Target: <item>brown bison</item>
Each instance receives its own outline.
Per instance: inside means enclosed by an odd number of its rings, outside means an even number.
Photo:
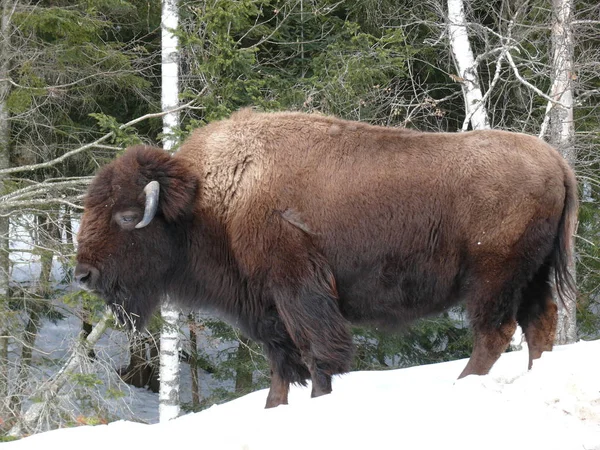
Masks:
[[[272,377],[266,407],[286,404],[290,382],[304,384],[310,377],[313,397],[331,392],[331,375],[349,371],[353,350],[349,323],[396,328],[424,315],[437,313],[462,300],[466,306],[475,335],[473,354],[461,375],[486,374],[507,346],[518,322],[524,328],[531,361],[552,348],[557,315],[550,284],[555,277],[560,292],[570,284],[567,264],[577,208],[576,181],[572,171],[554,148],[531,136],[500,131],[436,134],[373,126],[322,116],[297,113],[256,113],[246,110],[195,131],[174,157],[157,148],[135,146],[99,172],[88,190],[80,232],[75,275],[80,284],[101,294],[121,319],[141,328],[166,295],[183,306],[213,311],[263,345],[270,362]]]

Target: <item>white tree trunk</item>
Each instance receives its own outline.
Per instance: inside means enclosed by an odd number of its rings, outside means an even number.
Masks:
[[[162,50],[161,85],[161,102],[163,111],[175,109],[179,103],[179,84],[178,61],[178,39],[172,32],[178,28],[178,9],[177,0],[163,0],[162,7],[162,34],[161,38]],[[176,111],[163,116],[163,146],[165,150],[169,151],[176,145],[176,140],[172,133],[179,124],[179,113]]]
[[[178,323],[179,311],[167,302],[163,304],[161,311],[162,317],[164,322],[160,337],[160,370],[159,375],[160,379],[159,398],[159,422],[166,422],[177,417],[180,412],[180,403],[179,396],[180,382],[179,355],[180,345]]]
[[[470,121],[473,129],[485,129],[489,128],[489,123],[485,106],[482,101],[483,97],[480,86],[477,68],[468,36],[466,22],[463,0],[447,0],[448,8],[448,33],[453,54],[458,74],[458,78],[461,83],[465,103],[466,117],[463,131]]]
[[[167,300],[162,307],[161,312],[164,323],[160,339],[160,379],[159,402],[159,422],[165,422],[177,417],[180,412],[179,389],[179,350],[180,346],[178,328],[179,313]],[[178,76],[178,38],[172,33],[178,26],[178,17],[177,0],[162,0],[162,87],[161,94],[163,111],[170,110],[178,106],[179,99]],[[163,145],[165,150],[169,151],[175,146],[176,140],[173,134],[174,128],[178,126],[178,112],[173,112],[163,116]]]
[[[556,103],[550,105],[548,109],[549,119],[549,141],[556,147],[573,167],[576,160],[576,155],[574,143],[573,100],[573,42],[571,28],[573,5],[573,0],[552,0],[553,14],[552,36],[553,50],[552,61],[553,81],[550,96]],[[577,338],[576,317],[576,298],[575,293],[571,293],[565,301],[565,306],[558,300],[559,316],[556,340],[557,345],[575,342]],[[573,259],[569,263],[570,273],[575,281],[575,263]]]

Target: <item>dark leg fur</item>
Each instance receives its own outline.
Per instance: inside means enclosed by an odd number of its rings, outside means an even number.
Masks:
[[[318,363],[313,359],[309,364],[308,369],[311,375],[312,384],[311,397],[318,397],[322,395],[329,394],[332,390],[332,379],[331,375],[317,365]]]
[[[299,350],[291,339],[280,317],[274,312],[263,318],[254,332],[254,338],[263,343],[265,351],[269,359],[271,372],[271,384],[265,408],[275,407],[281,404],[287,404],[287,400],[290,383],[299,383],[306,386],[306,379],[310,378],[310,373],[304,364]]]
[[[253,268],[261,266],[265,274],[264,293],[273,299],[277,312],[277,317],[283,324],[291,342],[275,342],[265,339],[273,369],[285,381],[305,382],[296,378],[307,372],[312,381],[313,388],[312,395],[317,396],[331,392],[331,375],[347,372],[351,365],[353,354],[352,337],[348,326],[339,308],[334,276],[326,260],[315,248],[305,227],[299,227],[297,218],[292,222],[281,216],[269,214],[265,229],[271,232],[264,235],[259,247],[265,249],[262,259],[252,263]]]
[[[279,275],[276,279],[283,275],[285,282],[280,284],[274,283],[273,290],[274,300],[280,315],[292,340],[300,352],[303,363],[308,368],[313,385],[312,396],[319,396],[331,392],[331,375],[349,371],[353,354],[352,338],[346,322],[339,309],[332,275],[326,263],[317,256],[311,256],[308,267],[302,267],[298,262],[293,266],[288,268],[289,272]]]
[[[553,346],[557,323],[557,308],[552,299],[552,292],[550,284],[550,269],[547,264],[542,267],[523,291],[523,300],[519,308],[517,315],[517,320],[524,332],[527,342],[529,350],[529,369],[531,369],[534,360],[540,357],[543,351],[551,351]]]
[[[512,278],[511,274],[505,274],[497,276],[489,274],[484,278],[479,290],[473,290],[467,301],[467,308],[474,333],[474,349],[467,365],[458,378],[473,374],[480,375],[486,375],[493,365],[508,346],[516,328],[516,305],[518,304],[520,291],[519,281]]]
[[[332,392],[332,379],[331,375],[327,375],[322,371],[317,369],[316,376],[319,377],[316,381],[317,382],[313,381],[313,384],[311,392],[311,397],[318,397]]]

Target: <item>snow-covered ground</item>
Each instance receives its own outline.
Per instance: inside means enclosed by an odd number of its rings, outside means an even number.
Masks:
[[[42,448],[72,449],[121,448],[165,449],[178,448],[260,450],[307,449],[348,450],[384,449],[537,450],[600,450],[600,340],[559,347],[536,362],[532,371],[527,372],[527,352],[523,351],[504,354],[488,376],[471,376],[461,380],[455,380],[467,361],[459,361],[381,372],[356,372],[335,378],[331,395],[310,400],[310,388],[293,388],[290,394],[290,405],[268,410],[263,409],[267,391],[263,390],[195,414],[189,414],[167,423],[148,425],[125,421],[46,432],[3,445],[6,450],[36,450]]]

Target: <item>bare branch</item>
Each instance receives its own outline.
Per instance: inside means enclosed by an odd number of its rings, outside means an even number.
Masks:
[[[20,89],[41,90],[45,90],[49,91],[63,89],[75,86],[84,82],[90,79],[96,79],[100,76],[120,75],[125,74],[136,74],[139,72],[137,71],[118,70],[120,71],[104,71],[100,73],[94,73],[90,75],[80,78],[72,82],[57,85],[41,86],[27,86],[21,85],[14,81],[10,78],[1,78],[0,82],[6,82],[15,87]]]
[[[37,183],[20,189],[16,191],[0,196],[0,208],[2,204],[7,202],[37,195],[41,193],[47,193],[52,189],[57,189],[78,186],[87,186],[91,181],[93,177],[78,177],[70,180],[56,181],[49,179],[41,183]]]
[[[250,46],[245,48],[252,48],[257,47],[261,45],[265,42],[269,40],[280,28],[287,20],[294,10],[296,6],[299,2],[297,1],[289,10],[283,17],[268,36],[264,36],[257,42]],[[236,45],[240,45],[243,40],[254,28],[259,25],[263,25],[277,18],[279,18],[279,14],[275,14],[273,17],[259,24],[258,23],[258,15],[254,26],[247,30],[247,32],[241,37],[240,37],[236,43]]]
[[[546,134],[547,130],[550,120],[550,113],[552,109],[555,105],[555,103],[548,101],[547,103],[543,121],[540,128],[538,135],[540,139]],[[559,78],[555,78],[551,87],[551,92],[555,92],[558,79]]]
[[[71,157],[91,148],[95,147],[99,144],[105,141],[115,134],[112,130],[96,140],[92,142],[70,151],[52,160],[43,163],[33,164],[9,168],[0,170],[0,175],[36,170],[53,166]],[[152,118],[161,117],[165,115],[185,109],[191,106],[197,99],[196,98],[187,103],[166,111],[146,114],[119,126],[118,129],[121,130],[145,120]]]
[[[516,77],[521,83],[540,96],[550,102],[554,104],[565,107],[567,106],[561,103],[555,100],[546,94],[538,88],[523,78],[518,69],[509,50],[506,53],[506,58],[514,73]]]
[[[54,205],[65,205],[77,210],[84,210],[83,206],[81,205],[84,195],[81,195],[74,198],[80,203],[75,203],[63,198],[57,198],[35,199],[19,201],[10,201],[0,204],[0,211],[19,209],[22,214],[22,209]],[[0,216],[4,217],[11,214],[3,214]]]
[[[590,25],[600,25],[600,20],[574,20],[569,23],[573,26],[576,25],[592,24]]]
[[[68,379],[68,376],[75,372],[80,366],[82,362],[82,355],[87,355],[88,351],[93,348],[96,343],[106,330],[113,316],[111,312],[107,311],[93,329],[86,339],[80,341],[79,348],[72,352],[70,357],[60,371],[56,373],[52,379],[42,385],[36,395],[44,400],[32,404],[29,408],[22,416],[22,422],[14,426],[9,433],[10,436],[20,436],[34,426],[43,412],[45,406],[55,398]]]
[[[594,90],[589,90],[579,94],[576,104],[576,106],[581,106],[583,101],[590,97],[597,95],[600,95],[600,89],[592,89]]]

